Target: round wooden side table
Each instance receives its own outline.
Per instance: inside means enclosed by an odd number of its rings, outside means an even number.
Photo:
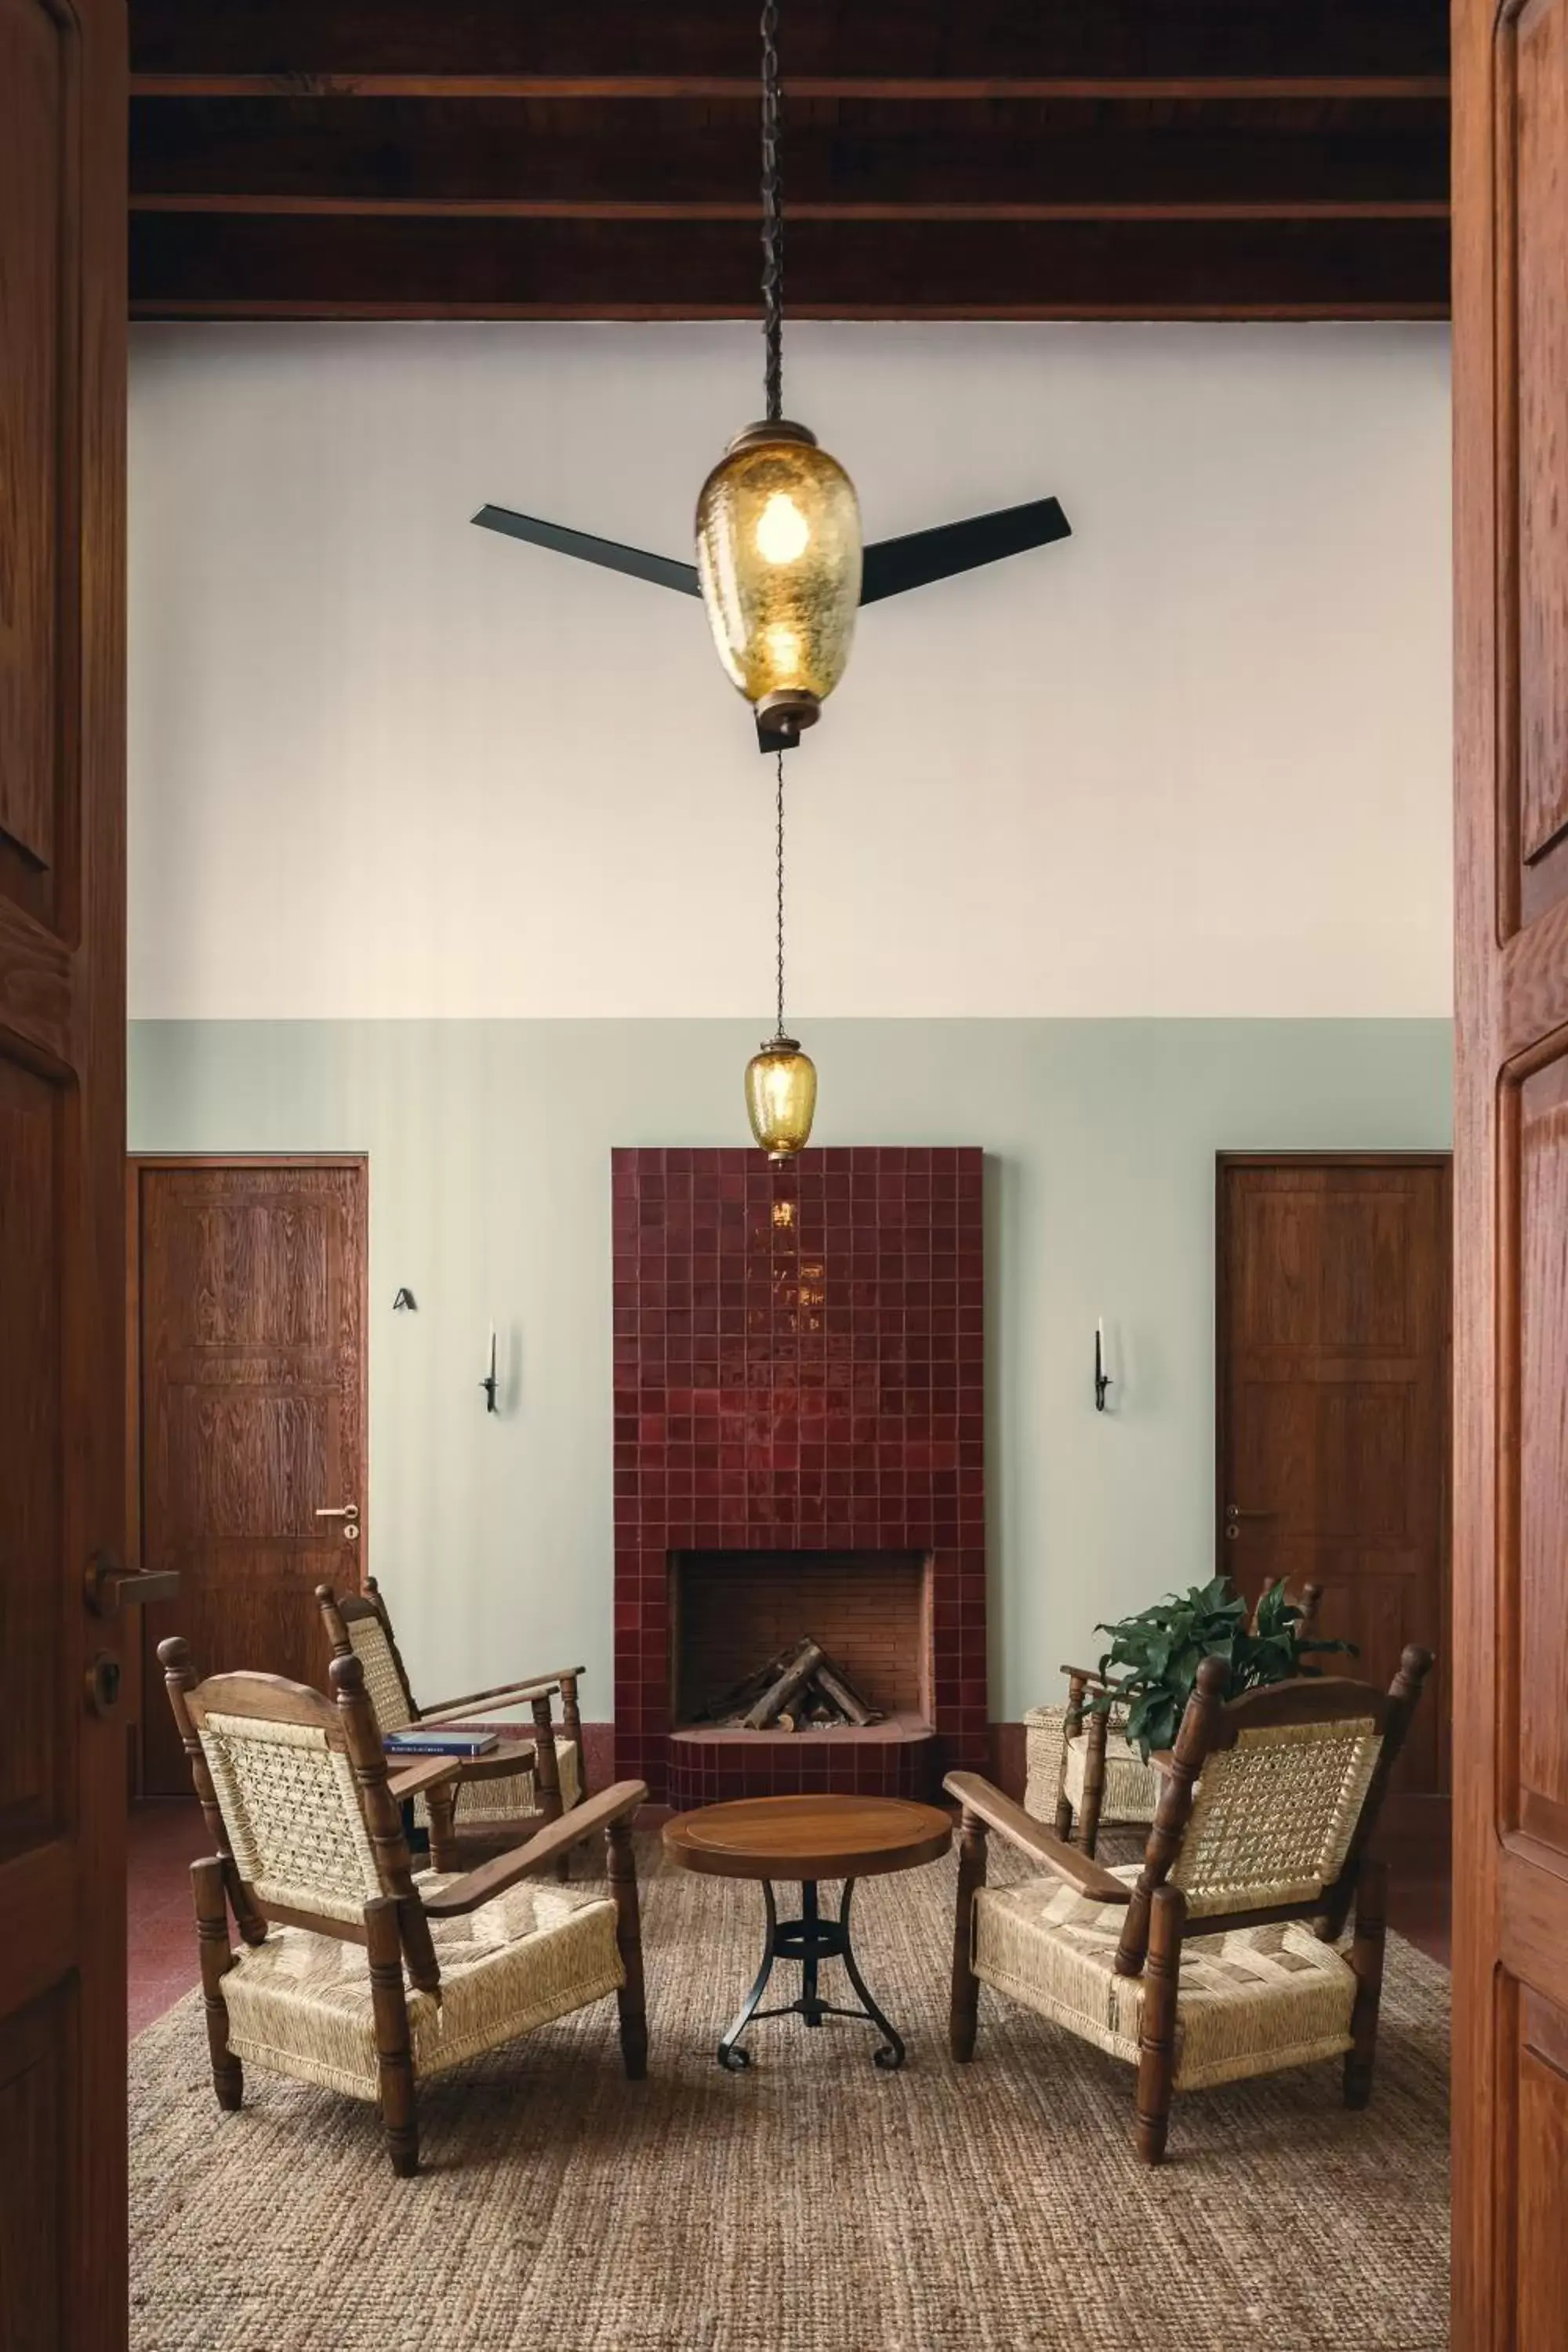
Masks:
[[[872,2056],[879,2068],[895,2070],[905,2063],[904,2042],[869,1994],[858,1967],[850,1938],[850,1904],[856,1879],[916,1867],[938,1859],[950,1849],[952,1831],[950,1816],[931,1806],[897,1799],[827,1793],[771,1797],[720,1803],[670,1819],[662,1834],[672,1864],[702,1874],[755,1879],[762,1884],[767,1923],[762,1961],[746,2000],[717,2046],[718,2062],[732,2072],[752,2063],[739,2038],[754,2020],[796,2014],[816,2028],[826,2015],[864,2017],[885,2036]],[[777,1959],[798,1959],[802,1968],[801,1994],[794,2000],[766,2011],[759,2006]],[[840,1958],[859,2006],[851,2010],[822,2000],[818,1990],[819,1963]],[[778,1920],[773,1880],[800,1883],[803,1914],[797,1920]],[[837,1917],[823,1917],[818,1906],[818,1881],[842,1880],[843,1892]]]

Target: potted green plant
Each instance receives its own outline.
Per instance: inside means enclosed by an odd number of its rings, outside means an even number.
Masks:
[[[1283,1579],[1266,1590],[1251,1615],[1228,1577],[1219,1576],[1205,1585],[1169,1595],[1149,1609],[1095,1629],[1111,1636],[1099,1669],[1106,1685],[1094,1703],[1099,1708],[1126,1708],[1124,1737],[1147,1759],[1152,1750],[1173,1746],[1201,1664],[1205,1657],[1221,1656],[1229,1669],[1225,1696],[1321,1671],[1306,1662],[1312,1654],[1356,1654],[1352,1643],[1310,1637],[1301,1632],[1303,1612],[1287,1598]]]

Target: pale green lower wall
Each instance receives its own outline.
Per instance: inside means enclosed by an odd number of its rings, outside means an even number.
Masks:
[[[614,1144],[716,1145],[744,1140],[739,1079],[756,1032],[730,1022],[133,1023],[130,1063],[130,1142],[134,1150],[368,1150],[371,1169],[371,1563],[389,1590],[417,1685],[432,1693],[479,1685],[526,1662],[587,1664],[586,1715],[610,1714],[612,1594],[609,1151]],[[812,1024],[809,1044],[822,1073],[818,1142],[980,1144],[987,1153],[992,1715],[1013,1718],[1052,1689],[1058,1661],[1091,1650],[1093,1624],[1205,1572],[1212,1555],[1214,1156],[1217,1149],[1438,1148],[1450,1141],[1450,1028],[1445,1021],[1002,1021]],[[513,1399],[504,1417],[487,1420],[478,1385],[491,1317],[513,1347]],[[1093,1320],[1102,1312],[1114,1336],[1115,1411],[1095,1415],[1090,1385]],[[416,1295],[416,1315],[391,1312],[400,1284]]]

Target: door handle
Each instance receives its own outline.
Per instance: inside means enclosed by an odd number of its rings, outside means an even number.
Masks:
[[[345,1540],[356,1540],[360,1535],[359,1507],[354,1501],[340,1507],[319,1507],[314,1513],[318,1518],[342,1521],[342,1534]]]
[[[113,1552],[101,1550],[94,1554],[84,1579],[84,1595],[88,1610],[96,1616],[113,1616],[125,1602],[153,1603],[175,1599],[180,1591],[180,1577],[176,1570],[130,1571]]]
[[[1239,1540],[1242,1531],[1241,1522],[1247,1520],[1266,1520],[1278,1515],[1273,1511],[1259,1509],[1245,1509],[1233,1503],[1226,1506],[1224,1536],[1226,1540],[1234,1542]]]

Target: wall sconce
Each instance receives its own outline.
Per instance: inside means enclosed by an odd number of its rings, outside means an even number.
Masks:
[[[492,1415],[498,1413],[497,1333],[492,1322],[489,1331],[489,1370],[479,1384],[486,1396],[486,1412]]]
[[[1095,1337],[1094,1374],[1095,1405],[1097,1412],[1105,1412],[1107,1391],[1113,1382],[1105,1370],[1104,1328],[1103,1317],[1097,1319]]]

